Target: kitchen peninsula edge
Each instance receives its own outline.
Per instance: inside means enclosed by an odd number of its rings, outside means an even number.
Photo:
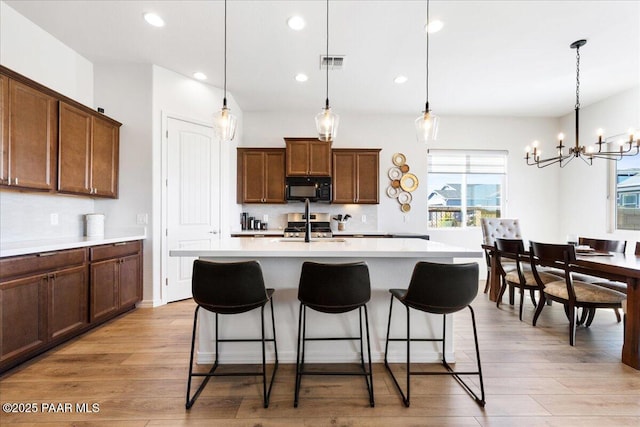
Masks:
[[[257,238],[229,238],[211,242],[207,247],[170,249],[170,256],[192,258],[223,262],[258,260],[262,268],[266,286],[275,288],[274,301],[278,349],[281,362],[293,363],[295,359],[298,313],[297,290],[301,266],[304,261],[335,263],[365,261],[369,267],[372,292],[369,310],[372,352],[372,361],[379,362],[383,360],[389,305],[389,288],[407,288],[416,261],[445,263],[474,261],[482,256],[482,252],[423,239],[350,238],[318,239],[306,244],[300,239],[261,237]],[[346,319],[311,311],[307,316],[310,325],[309,334],[324,336],[340,331],[346,335],[356,336],[358,323],[356,312],[348,313]],[[351,342],[338,342],[328,346],[318,345],[310,347],[305,357],[310,362],[319,361],[340,363],[355,361]],[[231,320],[220,315],[220,336],[232,334],[236,337],[253,338],[260,326],[258,313],[244,313],[245,318]],[[199,325],[199,347],[197,359],[199,363],[212,363],[216,357],[212,340],[214,328],[214,315],[201,310]],[[249,344],[233,344],[221,350],[220,358],[221,362],[257,363],[259,353]],[[442,317],[412,311],[411,323],[426,322],[428,335],[440,336],[442,329]],[[440,360],[442,350],[432,343],[416,344],[416,354],[411,356],[415,361],[431,362]],[[399,345],[389,351],[389,361],[402,360],[404,348]],[[404,310],[394,310],[394,325],[404,325]],[[451,360],[455,358],[453,340],[447,340],[446,357]],[[403,336],[407,333],[399,326],[391,331],[392,335]],[[447,331],[451,334],[453,323],[450,319],[447,323]]]

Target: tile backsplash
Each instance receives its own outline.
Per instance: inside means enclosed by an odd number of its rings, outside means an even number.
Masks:
[[[311,212],[320,213],[329,213],[332,217],[339,214],[349,214],[353,217],[346,224],[345,231],[377,231],[378,227],[378,205],[359,205],[351,204],[347,205],[339,204],[311,203]],[[266,214],[268,218],[268,230],[282,230],[286,225],[286,217],[287,213],[298,212],[304,212],[304,204],[300,202],[292,202],[285,204],[262,205],[256,204],[246,204],[242,205],[242,212],[247,212],[249,217],[254,217],[262,221]],[[241,229],[239,217],[235,222],[232,218],[231,231],[237,231]],[[337,231],[337,225],[336,221],[331,221],[331,229]],[[363,215],[365,220],[363,223]]]
[[[28,240],[45,239],[60,237],[79,237],[84,235],[84,214],[93,213],[94,207],[94,200],[89,198],[69,196],[25,193],[10,191],[0,191],[0,242],[11,242]],[[57,226],[51,223],[57,221]]]

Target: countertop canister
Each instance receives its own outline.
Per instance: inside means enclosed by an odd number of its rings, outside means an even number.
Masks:
[[[85,217],[86,224],[85,231],[86,229],[85,235],[88,237],[100,237],[104,236],[104,228],[105,214],[99,214],[95,213],[93,214],[86,214]]]

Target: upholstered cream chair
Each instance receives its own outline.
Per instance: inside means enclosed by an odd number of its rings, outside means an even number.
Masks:
[[[512,239],[522,239],[519,220],[517,219],[495,218],[481,218],[481,226],[483,237],[483,248],[485,252],[485,258],[487,266],[487,277],[484,291],[485,293],[489,290],[490,282],[491,260],[492,250],[495,246],[495,238]],[[502,267],[503,270],[501,279],[504,284],[504,276],[507,272],[516,270],[515,263],[504,260]],[[514,304],[514,296],[511,288],[510,291],[510,304]]]

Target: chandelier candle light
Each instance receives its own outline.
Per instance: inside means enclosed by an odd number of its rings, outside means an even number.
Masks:
[[[329,0],[326,0],[326,55],[325,59],[326,73],[326,95],[325,108],[320,113],[315,116],[315,121],[319,140],[331,142],[336,137],[339,120],[339,116],[335,114],[331,111],[329,100],[329,20]]]
[[[426,67],[425,90],[425,97],[426,99],[425,108],[421,115],[415,120],[416,135],[418,142],[427,143],[436,140],[437,136],[439,118],[430,111],[428,98],[429,82],[429,33],[432,31],[429,13],[429,0],[427,0],[426,8],[427,12],[426,37]]]
[[[237,122],[237,118],[231,114],[230,110],[227,106],[227,56],[227,0],[225,0],[224,5],[224,93],[222,110],[214,115],[214,125],[216,133],[219,139],[224,142],[231,142],[235,136]]]
[[[565,155],[564,150],[567,146],[563,145],[564,136],[563,132],[558,135],[559,143],[556,147],[558,155],[543,159],[541,158],[542,152],[538,147],[538,141],[533,142],[532,147],[527,146],[525,159],[528,165],[535,165],[539,168],[543,168],[552,164],[559,163],[560,167],[564,167],[572,160],[577,157],[581,158],[587,164],[592,165],[593,159],[598,158],[610,160],[619,160],[626,156],[632,156],[640,154],[640,142],[635,134],[633,129],[629,129],[629,136],[627,141],[620,140],[618,149],[610,150],[603,150],[603,145],[610,143],[603,139],[603,129],[598,129],[597,133],[598,139],[594,145],[590,146],[579,145],[579,117],[580,105],[579,96],[580,80],[579,76],[580,68],[580,54],[579,49],[588,42],[583,39],[571,43],[570,47],[576,50],[576,93],[575,116],[575,145],[569,148],[569,152]]]

